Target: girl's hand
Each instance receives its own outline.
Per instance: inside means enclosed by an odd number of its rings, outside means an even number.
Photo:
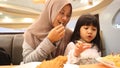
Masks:
[[[48,36],[47,36],[49,40],[53,43],[59,40],[64,37],[65,31],[65,29],[63,25],[61,24],[55,27],[49,32]]]
[[[84,43],[80,41],[79,40],[76,44],[76,46],[74,52],[74,56],[76,56],[76,57],[80,55],[80,53],[81,53],[85,50],[91,48],[92,45],[88,43]]]

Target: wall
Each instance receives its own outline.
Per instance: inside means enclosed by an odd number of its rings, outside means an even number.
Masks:
[[[113,22],[112,21],[115,14],[120,8],[120,0],[113,0],[113,2],[109,5],[101,12],[100,12],[99,16],[101,29],[103,33],[104,41],[106,49],[106,54],[109,54],[113,52],[116,53],[120,53],[120,29],[118,29],[114,28],[112,24]]]

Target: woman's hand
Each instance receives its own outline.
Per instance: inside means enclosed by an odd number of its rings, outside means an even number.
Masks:
[[[92,45],[88,43],[84,43],[80,41],[79,40],[76,44],[76,46],[74,52],[74,56],[76,56],[76,57],[80,55],[80,53],[81,53],[85,50],[89,48],[91,48]]]
[[[61,24],[55,27],[49,32],[48,36],[47,36],[49,40],[53,43],[59,40],[64,37],[65,33],[65,29],[63,25]]]

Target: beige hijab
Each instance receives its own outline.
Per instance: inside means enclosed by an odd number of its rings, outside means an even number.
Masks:
[[[36,21],[38,22],[33,23],[27,30],[24,34],[25,41],[31,46],[34,48],[36,48],[44,38],[48,35],[49,31],[53,28],[52,23],[56,16],[59,12],[66,4],[70,4],[71,5],[70,1],[68,0],[47,0],[46,5],[45,3],[45,7],[40,16],[38,20]],[[72,13],[72,10],[71,11]]]

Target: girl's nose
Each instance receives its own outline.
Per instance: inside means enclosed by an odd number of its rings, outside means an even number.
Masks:
[[[88,33],[92,33],[92,30],[90,29],[89,28]]]

